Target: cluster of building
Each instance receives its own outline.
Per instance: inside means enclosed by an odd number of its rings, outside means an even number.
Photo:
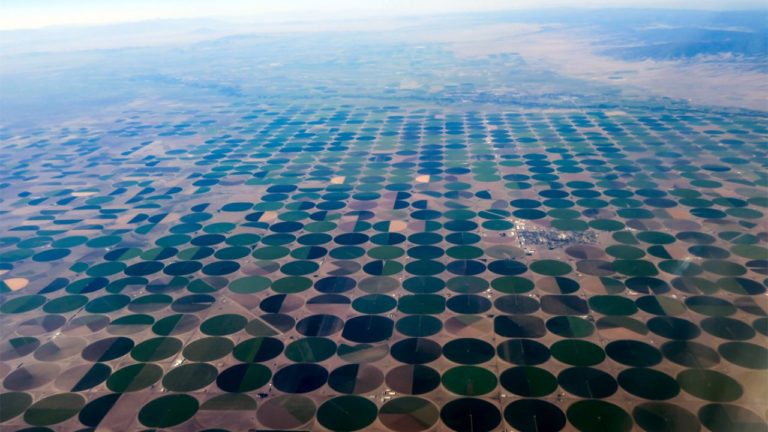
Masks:
[[[598,234],[594,230],[576,231],[564,231],[553,229],[543,229],[539,227],[530,225],[521,220],[514,220],[514,227],[508,234],[509,236],[517,239],[520,248],[524,250],[527,255],[533,255],[535,251],[531,246],[544,245],[549,249],[561,248],[575,244],[595,244],[598,240]]]

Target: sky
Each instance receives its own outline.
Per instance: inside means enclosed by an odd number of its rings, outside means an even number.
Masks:
[[[0,0],[0,30],[26,29],[56,26],[93,25],[161,19],[196,18],[228,18],[287,19],[351,18],[362,17],[404,15],[562,7],[619,7],[723,10],[734,9],[763,9],[767,8],[765,0],[364,0],[231,0]]]

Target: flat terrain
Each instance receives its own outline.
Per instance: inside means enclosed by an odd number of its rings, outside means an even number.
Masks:
[[[605,45],[609,32],[597,15],[584,24],[574,18],[485,16],[370,24],[369,28],[293,28],[289,31],[251,31],[198,22],[163,29],[168,43],[137,44],[126,28],[121,42],[96,47],[74,35],[47,53],[36,52],[34,37],[6,56],[0,134],[0,396],[0,430],[139,430],[528,431],[575,430],[766,431],[768,352],[768,257],[766,149],[765,74],[745,46],[727,46],[735,55],[714,65],[698,55],[636,60],[637,36]],[[701,19],[680,14],[676,22]]]

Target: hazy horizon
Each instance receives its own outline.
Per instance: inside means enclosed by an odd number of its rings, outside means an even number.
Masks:
[[[498,0],[483,0],[470,2],[459,0],[440,2],[431,0],[414,3],[403,0],[394,0],[371,2],[361,6],[358,2],[339,0],[323,3],[323,7],[317,7],[314,1],[296,0],[275,4],[265,3],[249,4],[240,0],[226,0],[214,6],[198,0],[186,1],[174,0],[157,3],[144,0],[130,2],[116,1],[106,3],[82,0],[66,3],[41,0],[33,1],[8,0],[0,4],[0,31],[17,30],[29,30],[56,27],[107,25],[171,19],[192,19],[207,18],[212,19],[317,21],[331,19],[353,19],[385,17],[435,15],[482,12],[567,9],[649,9],[695,11],[721,11],[766,10],[764,2],[752,0],[723,1],[719,0],[707,0],[695,2],[684,0],[665,1],[657,0],[580,1],[572,0],[546,0],[542,1],[524,0],[511,5],[507,2]]]

